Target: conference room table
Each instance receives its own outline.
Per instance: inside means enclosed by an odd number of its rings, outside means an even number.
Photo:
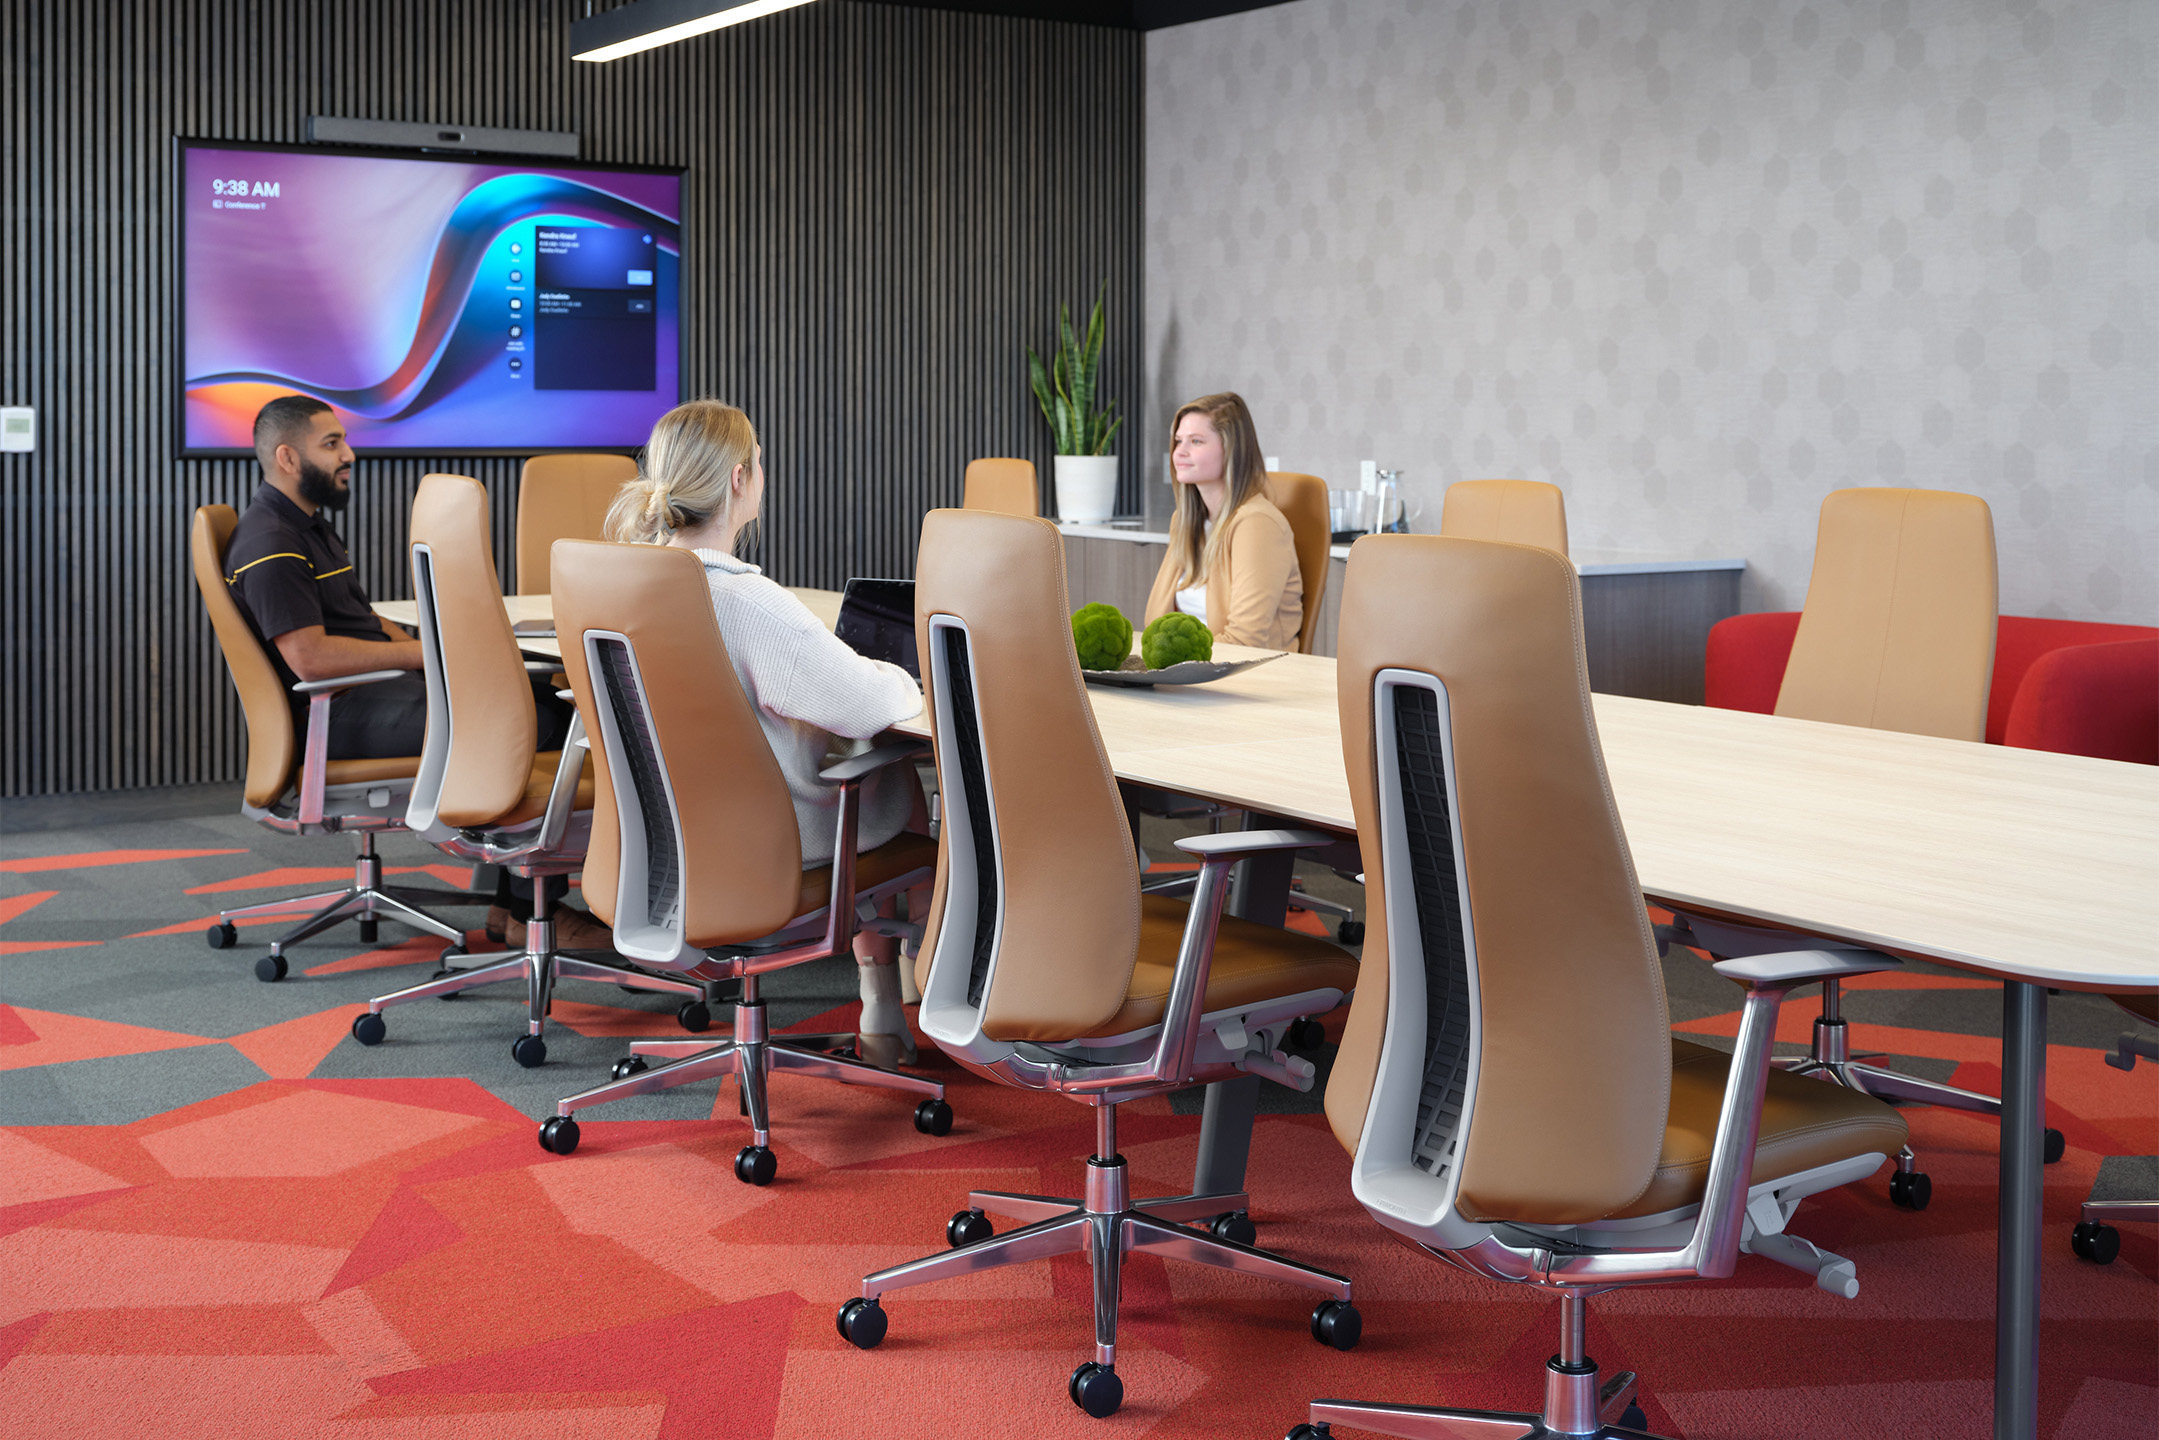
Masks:
[[[1651,902],[1853,942],[1986,975],[2004,984],[1995,1400],[1996,1440],[2031,1440],[2037,1432],[2040,1211],[2047,997],[2050,987],[2101,992],[2159,991],[2159,769],[2116,762],[1599,694],[1592,704],[1609,777],[1644,896]],[[1120,780],[1195,796],[1348,837],[1355,829],[1342,757],[1333,659],[1288,653],[1212,684],[1148,689],[1090,686],[1088,696],[1112,768]],[[833,592],[798,592],[827,618],[838,609]],[[895,728],[926,735],[926,716]],[[1218,645],[1219,659],[1258,654]]]

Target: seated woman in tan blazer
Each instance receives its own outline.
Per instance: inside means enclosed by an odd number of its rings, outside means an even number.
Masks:
[[[1272,649],[1295,649],[1302,623],[1302,583],[1289,522],[1266,495],[1265,473],[1256,430],[1245,402],[1233,392],[1199,398],[1179,408],[1173,424],[1172,469],[1177,486],[1168,553],[1154,583],[1145,612],[1145,623],[1179,610],[1202,618],[1219,642]]]

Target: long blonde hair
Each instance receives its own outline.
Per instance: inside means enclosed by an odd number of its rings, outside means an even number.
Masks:
[[[741,409],[717,400],[699,398],[670,410],[655,423],[642,456],[638,477],[626,483],[608,511],[605,532],[610,540],[633,543],[664,544],[675,531],[696,528],[730,507],[732,478],[737,467],[755,467],[758,443],[753,424]]]
[[[1223,444],[1226,499],[1211,525],[1197,485],[1177,484],[1170,530],[1169,553],[1177,561],[1180,589],[1200,584],[1210,573],[1220,538],[1238,508],[1256,495],[1264,498],[1266,486],[1264,464],[1255,426],[1246,403],[1234,391],[1200,397],[1179,407],[1173,419],[1170,446],[1174,452],[1176,429],[1188,414],[1200,413],[1210,420]]]

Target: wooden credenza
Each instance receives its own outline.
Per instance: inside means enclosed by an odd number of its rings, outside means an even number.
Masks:
[[[1740,559],[1681,559],[1629,552],[1588,550],[1573,556],[1581,573],[1586,650],[1592,688],[1602,693],[1692,704],[1702,703],[1704,650],[1708,631],[1717,621],[1738,612],[1740,583],[1746,562]],[[1167,535],[1118,528],[1078,525],[1063,527],[1068,586],[1073,607],[1096,601],[1114,604],[1139,626],[1153,581],[1167,551]],[[1335,655],[1340,601],[1346,574],[1347,547],[1335,547],[1330,561],[1328,588],[1317,620],[1318,640],[1313,653]]]

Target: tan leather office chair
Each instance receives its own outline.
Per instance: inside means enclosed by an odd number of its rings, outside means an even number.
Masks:
[[[1557,486],[1542,482],[1502,479],[1459,481],[1449,486],[1443,498],[1440,535],[1457,538],[1534,545],[1568,555],[1568,539],[1563,494]]]
[[[1312,654],[1317,637],[1317,620],[1329,581],[1331,544],[1327,483],[1319,477],[1295,472],[1267,472],[1269,499],[1281,510],[1291,527],[1302,587],[1303,616],[1298,651]]]
[[[2110,1221],[2159,1221],[2159,1196],[2145,1198],[2105,1200],[2087,1199],[2081,1206],[2079,1222],[2071,1233],[2071,1249],[2077,1256],[2101,1265],[2110,1264],[2120,1251],[2120,1235]],[[2135,1032],[2119,1035],[2115,1052],[2104,1057],[2106,1065],[2132,1072],[2139,1058],[2159,1060],[2159,1041]],[[2159,1027],[2159,993],[2115,993],[2108,997],[2145,1023]]]
[[[1035,468],[1029,460],[1011,458],[984,458],[971,461],[964,475],[962,504],[966,508],[1033,517],[1039,514],[1039,493]]]
[[[1294,1019],[1336,1007],[1354,985],[1358,965],[1346,952],[1305,935],[1221,917],[1230,868],[1240,857],[1325,842],[1329,838],[1285,830],[1200,836],[1179,843],[1204,862],[1194,903],[1140,896],[1135,852],[1070,643],[1062,541],[1052,522],[967,510],[937,510],[925,518],[917,564],[917,625],[943,801],[936,888],[918,962],[924,1031],[957,1063],[1000,1084],[1053,1093],[1096,1108],[1096,1142],[1084,1200],[976,1191],[946,1229],[952,1251],[871,1274],[837,1317],[842,1336],[867,1349],[886,1333],[882,1294],[956,1275],[1077,1251],[1090,1256],[1094,1278],[1096,1356],[1072,1374],[1069,1395],[1092,1416],[1112,1414],[1123,1399],[1114,1356],[1121,1262],[1127,1252],[1144,1251],[1289,1282],[1329,1293],[1313,1321],[1315,1336],[1346,1350],[1359,1331],[1347,1280],[1178,1223],[1215,1216],[1222,1229],[1243,1217],[1243,1193],[1132,1200],[1116,1142],[1117,1103],[1250,1073],[1309,1089],[1313,1067],[1277,1048]],[[984,1212],[1014,1216],[1028,1223],[995,1237]]]
[[[856,830],[861,781],[885,765],[913,761],[921,746],[892,743],[827,767],[822,777],[841,791],[832,864],[805,870],[795,812],[784,778],[726,654],[701,563],[685,549],[560,541],[553,552],[554,609],[564,662],[596,760],[598,785],[583,891],[594,912],[612,924],[616,951],[640,966],[700,981],[740,980],[732,1037],[727,1042],[638,1041],[608,1084],[565,1098],[539,1131],[542,1148],[569,1155],[579,1142],[576,1112],[611,1100],[735,1074],[754,1138],[736,1157],[736,1176],[748,1184],[767,1185],[776,1175],[766,1103],[766,1075],[778,1070],[922,1095],[913,1119],[923,1134],[948,1134],[953,1118],[941,1085],[806,1044],[812,1037],[769,1037],[759,979],[772,970],[848,954],[862,908],[931,881],[935,843],[909,832],[858,856]],[[875,920],[869,926],[905,935],[905,922]]]
[[[530,1069],[546,1062],[545,1023],[557,979],[569,978],[686,996],[677,1016],[686,1029],[701,1031],[710,1024],[706,990],[697,984],[557,953],[551,909],[556,881],[582,868],[589,837],[594,786],[581,728],[575,726],[562,752],[538,752],[535,699],[502,600],[493,559],[487,493],[477,480],[456,474],[425,475],[412,503],[409,548],[429,702],[423,754],[406,815],[406,826],[455,859],[504,867],[534,880],[534,904],[524,952],[484,957],[470,969],[442,969],[428,982],[377,997],[353,1020],[352,1034],[363,1046],[381,1045],[387,1034],[384,1009],[429,997],[448,998],[488,984],[524,979],[528,1004],[527,1030],[511,1047],[515,1062]]]
[[[1775,712],[1780,716],[1982,742],[1997,627],[1996,559],[1990,512],[1983,499],[1954,492],[1860,487],[1832,492],[1823,502],[1812,576]],[[1826,978],[1810,1054],[1777,1063],[1882,1097],[1999,1115],[2000,1099],[1865,1063],[1871,1056],[1853,1053],[1841,1009],[1841,981]],[[1659,939],[1700,947],[1719,959],[1781,950],[1793,942],[1788,932],[1681,913]],[[1931,1182],[1906,1148],[1891,1179],[1891,1198],[1905,1208],[1924,1209],[1931,1198]],[[2055,1163],[2066,1150],[2061,1132],[2048,1128],[2043,1137],[2043,1159]],[[1901,969],[1901,962],[1883,955],[1871,971]]]
[[[598,453],[562,453],[530,457],[521,469],[516,523],[517,593],[544,594],[551,592],[550,550],[557,539],[602,540],[606,515],[624,485],[638,476],[637,461],[626,455]]]
[[[1906,1126],[1891,1107],[1849,1090],[1806,1082],[1768,1067],[1778,1005],[1789,988],[1846,971],[1848,954],[1804,951],[1719,965],[1748,991],[1734,1055],[1672,1038],[1661,973],[1593,723],[1575,570],[1549,549],[1433,537],[1379,536],[1357,542],[1348,566],[1338,676],[1344,755],[1377,923],[1327,1094],[1328,1119],[1353,1158],[1352,1190],[1376,1221],[1403,1239],[1475,1274],[1555,1292],[1562,1298],[1560,1349],[1548,1365],[1542,1414],[1510,1414],[1320,1399],[1291,1437],[1312,1440],[1330,1423],[1406,1437],[1635,1435],[1643,1423],[1628,1373],[1604,1383],[1584,1348],[1587,1297],[1612,1287],[1730,1276],[1743,1250],[1810,1272],[1831,1293],[1857,1294],[1852,1265],[1782,1231],[1803,1197],[1871,1174],[1904,1140]]]
[[[487,904],[486,897],[420,887],[384,885],[373,834],[404,829],[403,813],[419,764],[418,757],[327,761],[330,708],[342,690],[402,677],[403,670],[377,671],[294,686],[309,702],[305,737],[297,736],[293,716],[271,658],[231,595],[223,564],[238,517],[232,507],[212,504],[195,510],[189,536],[194,577],[242,705],[249,747],[241,813],[273,830],[289,834],[353,833],[358,844],[353,880],[346,888],[222,911],[206,937],[211,950],[230,949],[237,941],[236,919],[287,913],[298,906],[321,905],[317,912],[277,938],[254,967],[258,979],[277,982],[288,974],[287,948],[348,919],[355,921],[361,943],[375,944],[379,920],[388,918],[453,942],[444,956],[462,955],[463,931],[418,906]]]

